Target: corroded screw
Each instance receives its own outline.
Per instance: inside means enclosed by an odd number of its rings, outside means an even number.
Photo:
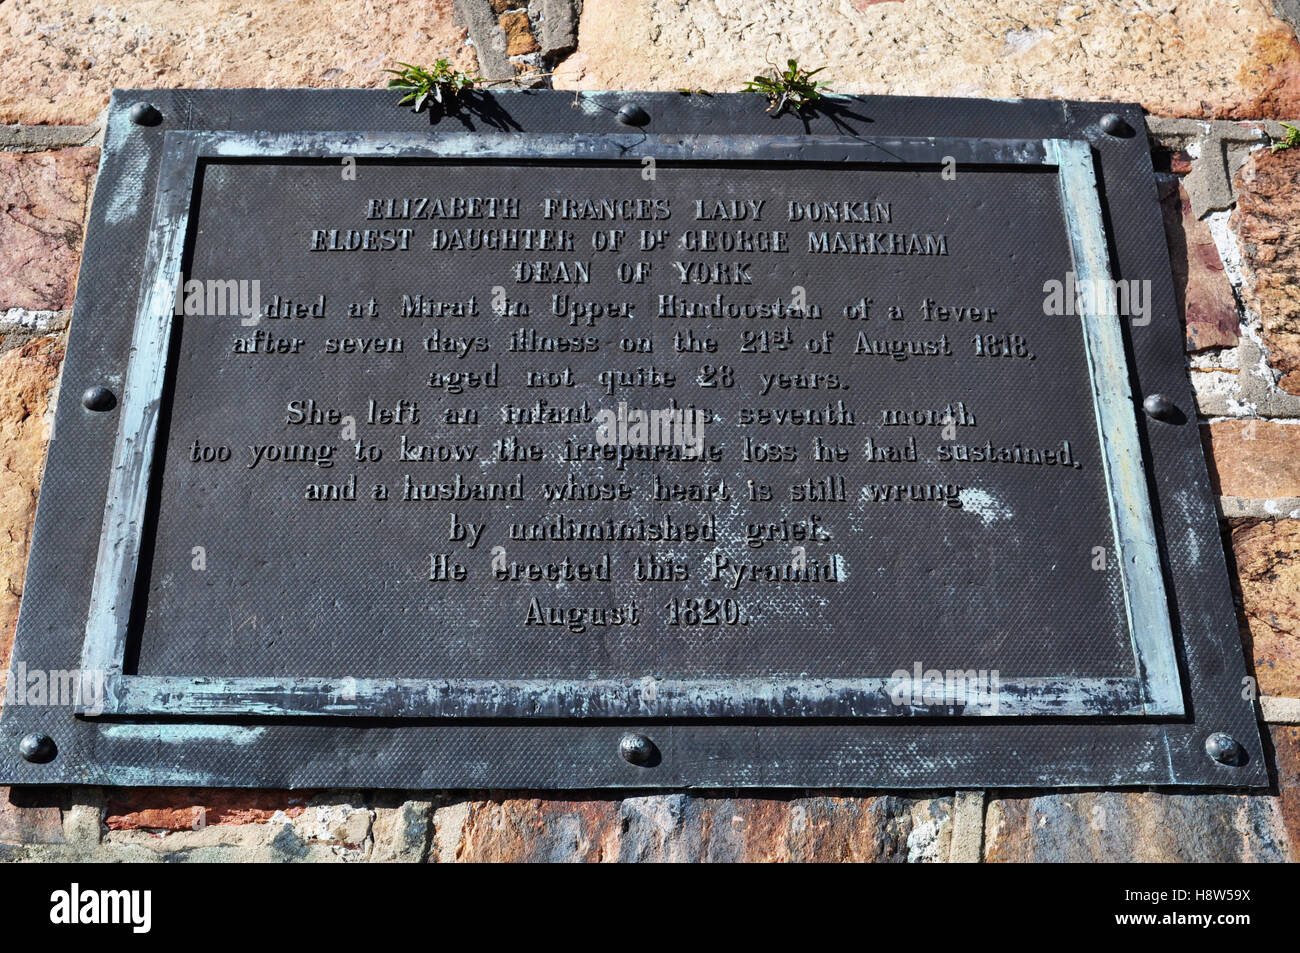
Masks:
[[[28,762],[42,764],[53,760],[57,752],[57,748],[52,738],[47,735],[32,732],[21,739],[18,746],[19,754]]]
[[[1143,402],[1143,407],[1146,413],[1154,419],[1167,422],[1177,419],[1177,408],[1171,399],[1162,394],[1154,393],[1147,396]]]
[[[1205,745],[1206,752],[1214,761],[1225,765],[1234,766],[1240,763],[1242,750],[1238,742],[1228,734],[1221,732],[1212,733],[1206,740]]]
[[[1116,113],[1107,113],[1101,119],[1099,125],[1104,132],[1112,136],[1119,137],[1126,137],[1132,134],[1132,130],[1126,121]]]
[[[116,397],[110,389],[101,385],[93,385],[84,391],[82,397],[83,406],[92,411],[104,412],[112,409],[116,404]]]
[[[623,105],[616,114],[618,121],[623,124],[637,127],[646,125],[650,120],[649,114],[639,105],[629,103]]]
[[[163,117],[160,111],[151,104],[140,102],[132,106],[129,114],[131,121],[135,124],[143,126],[155,126],[162,122]]]
[[[628,762],[635,765],[645,765],[653,758],[656,752],[655,746],[649,738],[643,735],[634,733],[627,733],[621,739],[619,745],[619,754]]]

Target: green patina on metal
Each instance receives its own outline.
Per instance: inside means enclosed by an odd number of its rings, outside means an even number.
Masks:
[[[436,134],[167,132],[124,399],[83,653],[84,669],[109,673],[103,715],[204,715],[530,718],[671,717],[807,717],[1172,715],[1182,713],[1181,690],[1117,313],[1087,311],[1081,315],[1123,583],[1130,633],[1138,669],[1137,677],[1099,679],[1052,675],[1001,682],[995,703],[941,696],[931,704],[897,705],[898,679],[888,677],[782,680],[635,678],[619,681],[606,680],[228,678],[143,676],[125,673],[123,664],[170,341],[176,283],[180,274],[195,178],[201,162],[324,158],[478,160],[518,159],[563,160],[757,161],[937,166],[946,161],[1014,169],[1055,167],[1076,271],[1082,281],[1110,281],[1105,240],[1089,145],[1080,141],[1056,140],[603,134],[565,135]]]

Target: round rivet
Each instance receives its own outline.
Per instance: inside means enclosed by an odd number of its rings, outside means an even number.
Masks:
[[[621,124],[639,127],[647,124],[650,120],[649,114],[639,105],[629,103],[622,106],[617,113],[617,119]]]
[[[1108,113],[1102,117],[1099,124],[1101,129],[1106,133],[1112,136],[1119,137],[1127,137],[1132,135],[1132,130],[1128,123],[1116,113]]]
[[[1208,755],[1215,761],[1221,764],[1232,766],[1239,764],[1241,760],[1242,751],[1241,747],[1236,740],[1226,733],[1217,732],[1212,734],[1206,739],[1205,748]]]
[[[57,748],[53,740],[47,735],[33,733],[25,736],[20,740],[18,747],[20,755],[28,762],[42,764],[53,760],[57,752]]]
[[[101,385],[93,385],[85,390],[82,396],[83,406],[92,411],[105,412],[116,406],[116,398],[112,391]]]
[[[151,104],[140,102],[132,106],[129,115],[132,122],[138,125],[147,126],[155,126],[162,122],[163,117],[160,111]]]
[[[649,738],[641,734],[629,733],[622,737],[619,744],[619,752],[622,758],[633,765],[644,765],[651,761],[656,752],[655,746]]]
[[[1147,415],[1157,420],[1168,422],[1177,419],[1178,409],[1171,399],[1162,394],[1154,393],[1147,396],[1143,402],[1143,407]]]

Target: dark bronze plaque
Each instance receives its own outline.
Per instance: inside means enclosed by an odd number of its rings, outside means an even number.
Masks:
[[[936,785],[1261,784],[1265,779],[1191,402],[1151,171],[1136,110],[1085,104],[846,100],[808,124],[765,117],[756,98],[642,96],[653,122],[637,131],[615,122],[616,97],[522,94],[485,98],[459,122],[399,112],[381,93],[150,93],[165,120],[154,128],[130,123],[136,92],[114,99],[20,627],[14,670],[81,672],[81,695],[65,706],[5,706],[5,781],[410,786]],[[1206,755],[1207,737],[1234,738],[1232,765]],[[36,759],[18,757],[19,739],[50,738]]]

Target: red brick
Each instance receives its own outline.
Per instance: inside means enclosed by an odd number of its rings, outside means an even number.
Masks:
[[[1234,520],[1231,532],[1231,543],[1236,567],[1237,583],[1241,595],[1243,636],[1261,694],[1300,698],[1300,520]]]
[[[1240,322],[1235,299],[1221,259],[1208,226],[1193,215],[1188,194],[1178,180],[1167,184],[1161,202],[1174,277],[1177,302],[1185,327],[1186,349],[1191,352],[1217,347],[1234,346],[1238,343]]]
[[[1282,820],[1289,839],[1292,861],[1300,859],[1300,726],[1288,725],[1270,726],[1270,736],[1273,748]]]
[[[986,862],[1201,862],[1282,861],[1295,860],[1281,798],[1264,794],[1170,793],[1113,791],[1065,793],[999,799],[989,803],[985,835]]]
[[[951,844],[952,798],[916,799],[902,797],[710,798],[675,794],[617,799],[546,800],[538,798],[472,800],[442,807],[434,815],[434,857],[445,861],[688,861],[807,862],[947,860]]]
[[[1259,419],[1217,421],[1203,425],[1201,431],[1206,448],[1212,483],[1219,495],[1254,499],[1270,499],[1300,496],[1300,424],[1291,424]]]
[[[137,2],[105,4],[99,0],[4,0],[0,22],[0,61],[9,65],[0,88],[0,122],[37,124],[87,124],[95,121],[115,88],[381,87],[391,78],[381,71],[399,61],[429,66],[439,58],[448,58],[459,68],[474,72],[478,60],[465,41],[465,28],[454,21],[451,0],[277,0],[223,0],[219,3]]]
[[[44,803],[42,795],[9,788],[0,788],[0,844],[52,844],[63,843],[62,811],[58,806]]]
[[[498,19],[499,24],[506,37],[506,56],[514,56],[537,52],[541,48],[532,33],[529,18],[526,12],[520,11],[502,14]]]
[[[1269,364],[1281,375],[1278,386],[1292,394],[1300,394],[1300,148],[1273,153],[1269,150],[1254,151],[1243,166],[1237,181],[1238,203],[1231,219],[1242,247],[1245,278],[1242,296],[1260,318],[1262,340],[1267,348]]]
[[[1185,175],[1190,173],[1192,169],[1192,157],[1186,150],[1173,150],[1170,156],[1170,171],[1175,174],[1180,175]]]
[[[32,153],[0,152],[0,194],[3,198],[3,213],[0,217],[0,309],[63,310],[72,306],[89,193],[98,160],[98,150],[87,146]]]
[[[190,830],[213,825],[268,822],[278,811],[294,818],[302,813],[312,793],[304,792],[177,788],[116,789],[107,805],[105,822],[110,830],[144,829],[173,831]]]

